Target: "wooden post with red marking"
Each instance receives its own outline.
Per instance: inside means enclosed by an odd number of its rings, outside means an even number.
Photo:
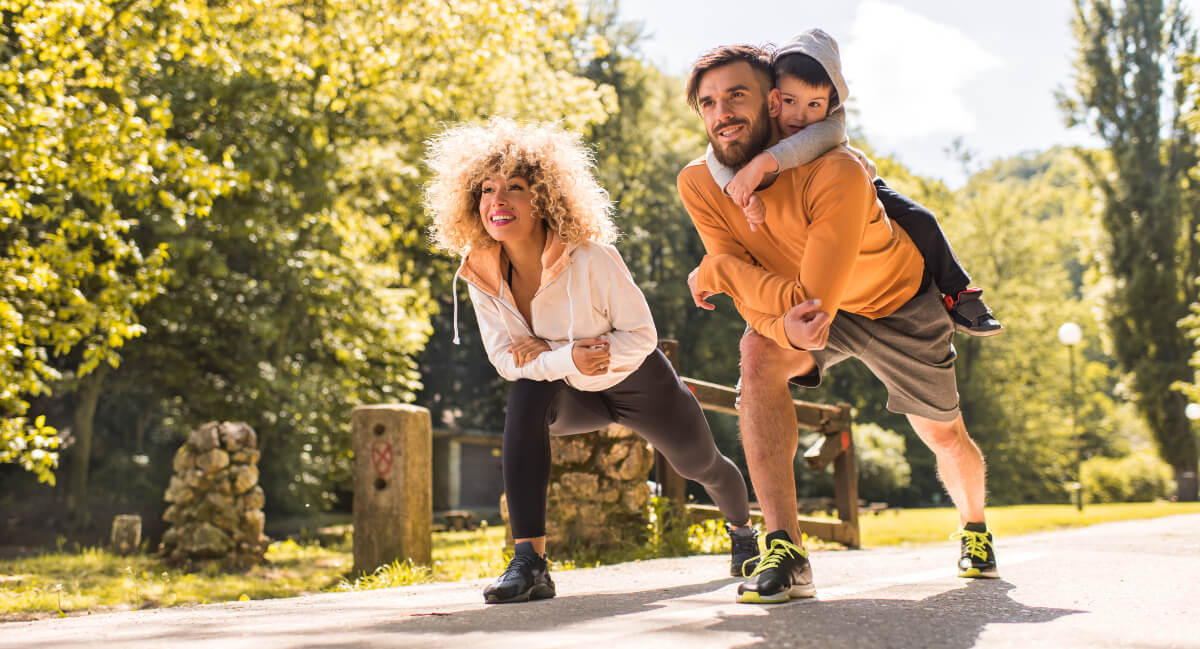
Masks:
[[[352,413],[352,425],[354,461],[353,539],[354,573],[370,573],[380,566],[410,559],[417,565],[431,564],[432,502],[431,457],[432,449],[431,419],[428,409],[406,404],[357,406]]]

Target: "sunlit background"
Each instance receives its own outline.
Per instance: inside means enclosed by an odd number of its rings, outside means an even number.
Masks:
[[[642,47],[648,57],[673,74],[684,75],[696,55],[717,44],[783,42],[805,29],[820,27],[838,40],[850,94],[850,128],[859,130],[873,146],[923,175],[940,178],[953,188],[963,185],[968,175],[960,160],[946,152],[956,139],[975,156],[971,172],[997,159],[1060,145],[1097,145],[1096,140],[1083,129],[1067,130],[1053,94],[1068,80],[1075,46],[1070,24],[1074,8],[1070,0],[1014,0],[1010,2],[964,2],[956,0],[910,0],[890,2],[875,0],[820,1],[746,0],[734,3],[712,0],[620,0],[624,16],[643,23],[648,36]],[[1194,16],[1200,0],[1187,0]]]

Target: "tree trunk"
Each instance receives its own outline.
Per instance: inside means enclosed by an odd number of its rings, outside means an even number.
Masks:
[[[79,387],[76,393],[77,399],[73,415],[73,434],[75,438],[74,451],[72,455],[69,483],[68,510],[72,513],[76,523],[83,525],[89,523],[90,515],[87,506],[89,467],[94,431],[94,418],[105,377],[109,369],[107,365],[101,365],[96,371],[81,379]]]

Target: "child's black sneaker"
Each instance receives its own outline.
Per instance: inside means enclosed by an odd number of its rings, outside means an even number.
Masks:
[[[545,558],[535,552],[531,542],[523,542],[516,545],[514,555],[505,572],[484,589],[485,602],[490,604],[528,601],[532,599],[546,599],[555,597],[556,590],[548,571],[548,564]]]
[[[971,335],[984,337],[999,334],[1004,329],[981,298],[982,289],[972,288],[960,292],[956,295],[943,295],[943,300],[957,330]]]
[[[988,532],[979,532],[961,529],[950,536],[961,540],[961,553],[958,565],[958,576],[968,578],[999,578],[992,534]]]
[[[758,534],[756,529],[751,525],[735,528],[726,522],[726,529],[730,537],[731,549],[731,576],[740,577],[747,577],[753,572],[757,565],[759,557]]]
[[[766,537],[767,550],[760,556],[760,561],[750,576],[750,580],[739,585],[737,601],[744,603],[779,603],[786,602],[793,598],[807,598],[815,596],[815,589],[812,582],[812,572],[807,553],[803,548],[793,544],[785,530],[777,530]]]

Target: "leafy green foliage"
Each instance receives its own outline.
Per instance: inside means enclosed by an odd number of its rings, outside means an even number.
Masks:
[[[704,151],[703,127],[682,99],[681,81],[666,76],[641,55],[641,29],[619,20],[616,2],[323,0],[319,2],[15,0],[0,9],[0,382],[0,457],[52,485],[64,443],[79,503],[91,479],[113,497],[157,502],[171,454],[187,430],[208,419],[247,420],[260,434],[264,483],[271,512],[343,505],[350,485],[349,409],[360,403],[416,400],[432,409],[436,424],[499,431],[507,390],[484,356],[464,290],[460,295],[461,348],[450,345],[454,260],[429,250],[421,204],[423,141],[447,123],[499,116],[558,121],[584,134],[596,154],[596,173],[615,201],[621,253],[649,300],[661,336],[679,339],[683,374],[730,385],[736,381],[742,320],[724,297],[714,313],[694,308],[684,281],[704,251],[674,188],[678,170]],[[932,210],[1008,331],[988,340],[957,337],[960,395],[969,428],[989,460],[989,496],[995,503],[1065,501],[1080,458],[1119,458],[1145,446],[1148,419],[1167,458],[1195,446],[1175,386],[1200,399],[1194,373],[1184,366],[1195,345],[1174,328],[1197,298],[1200,212],[1194,145],[1200,72],[1187,25],[1167,10],[1165,22],[1138,26],[1133,11],[1081,0],[1080,65],[1067,113],[1105,137],[1109,150],[1074,157],[1058,149],[994,163],[959,190],[914,175],[893,159],[876,156],[882,177]],[[851,361],[834,369],[821,389],[795,393],[805,400],[851,403],[859,431],[864,495],[896,504],[927,503],[941,492],[932,457],[901,416],[886,411],[884,390],[864,367]],[[740,459],[735,417],[710,417],[720,448]],[[1083,326],[1084,340],[1072,359],[1053,333],[1067,319]],[[823,494],[830,481],[799,468],[801,494]],[[1164,133],[1149,95],[1175,108]],[[1183,325],[1200,334],[1200,305]],[[1156,2],[1126,3],[1158,16]]]
[[[872,501],[886,501],[891,494],[908,487],[911,481],[911,470],[905,457],[906,439],[898,433],[885,429],[873,423],[857,424],[853,430],[855,458],[858,469],[859,481],[859,494],[861,498]]]
[[[1195,184],[1190,173],[1199,162],[1196,138],[1185,119],[1187,103],[1195,95],[1194,78],[1183,74],[1179,64],[1196,51],[1196,36],[1178,2],[1164,3],[1160,0],[1132,0],[1119,4],[1106,0],[1077,0],[1074,25],[1079,47],[1072,92],[1059,98],[1071,124],[1085,124],[1105,142],[1107,158],[1091,152],[1082,156],[1103,199],[1101,221],[1109,239],[1104,260],[1112,280],[1107,308],[1107,324],[1121,368],[1131,373],[1131,387],[1157,441],[1161,454],[1180,475],[1191,473],[1193,479],[1179,482],[1182,499],[1196,500],[1197,438],[1184,414],[1185,396],[1171,386],[1192,379],[1187,363],[1197,350],[1177,324],[1197,298],[1197,281],[1200,277],[1200,242],[1195,238],[1200,221]]]
[[[26,421],[24,417],[7,418],[0,421],[0,440],[4,445],[0,450],[0,463],[18,463],[26,470],[36,475],[40,481],[55,484],[54,470],[57,464],[57,451],[60,441],[54,429],[45,425],[45,418],[39,415],[31,425],[26,427]]]
[[[6,449],[0,461],[16,461],[51,482],[57,445],[46,441],[51,432],[43,425],[31,427],[25,416],[31,397],[48,395],[58,378],[67,386],[103,365],[117,366],[123,344],[146,331],[137,309],[162,291],[168,277],[166,247],[138,239],[141,222],[157,219],[181,222],[206,215],[213,197],[228,190],[230,177],[186,142],[173,141],[166,135],[172,119],[161,98],[138,92],[138,80],[163,62],[193,53],[203,39],[199,24],[187,19],[197,2],[120,3],[102,0],[73,2],[9,2],[0,13],[0,145],[0,374],[7,378],[0,394],[0,442]]]
[[[1168,497],[1175,487],[1170,466],[1148,449],[1119,459],[1099,457],[1089,459],[1082,466],[1082,485],[1085,503],[1147,502]]]

